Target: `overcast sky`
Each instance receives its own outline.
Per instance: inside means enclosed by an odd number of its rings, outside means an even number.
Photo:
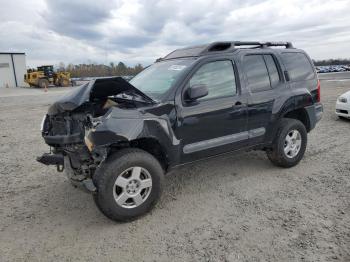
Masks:
[[[302,0],[185,0],[46,0],[0,0],[0,52],[14,51],[27,52],[27,65],[36,66],[41,64],[76,63],[105,63],[122,61],[130,65],[141,63],[145,65],[179,47],[222,40],[247,40],[292,41],[295,46],[306,50],[314,59],[337,58],[350,58],[350,0],[326,1]]]

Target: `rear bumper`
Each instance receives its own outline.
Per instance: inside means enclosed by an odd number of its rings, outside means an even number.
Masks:
[[[310,130],[312,130],[321,119],[323,114],[323,105],[320,103],[316,103],[310,106],[305,107],[305,108],[307,112],[310,123]]]

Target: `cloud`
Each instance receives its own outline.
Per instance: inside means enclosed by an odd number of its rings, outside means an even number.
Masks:
[[[267,40],[274,41],[285,40],[292,41],[295,46],[305,49],[314,58],[318,59],[334,57],[350,57],[350,52],[347,46],[350,36],[350,20],[348,16],[350,9],[350,3],[346,0],[332,0],[321,2],[317,0],[285,0],[190,0],[94,0],[34,0],[29,2],[24,0],[13,0],[0,8],[0,37],[7,41],[0,41],[0,51],[14,50],[26,51],[29,63],[41,61],[56,63],[60,61],[77,63],[90,61],[103,63],[123,61],[129,64],[140,63],[147,64],[179,47],[223,40]]]
[[[113,47],[117,47],[121,49],[126,50],[129,48],[132,48],[141,47],[154,39],[151,36],[143,34],[133,34],[127,35],[129,34],[125,34],[123,35],[118,35],[114,37],[110,38],[109,42]]]
[[[91,0],[46,0],[47,8],[42,14],[46,26],[53,31],[57,33],[79,39],[95,39],[103,37],[99,29],[99,25],[110,18],[111,14],[111,10],[117,6],[114,1],[106,0],[93,1]]]

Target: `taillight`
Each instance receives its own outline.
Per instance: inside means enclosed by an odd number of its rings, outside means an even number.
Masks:
[[[321,89],[320,91],[321,87],[320,84],[320,80],[318,80],[317,83],[317,102],[320,102],[321,100]]]

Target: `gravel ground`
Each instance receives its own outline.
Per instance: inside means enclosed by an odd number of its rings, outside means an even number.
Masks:
[[[51,167],[47,167],[36,162],[35,157],[48,150],[41,138],[39,130],[41,119],[48,106],[61,92],[50,90],[46,94],[35,91],[35,95],[30,95],[27,91],[17,96],[0,96],[0,261],[334,261],[350,261],[350,121],[339,120],[333,113],[337,96],[350,89],[350,81],[324,81],[322,83],[322,94],[325,111],[322,121],[309,135],[309,142],[305,157],[299,165],[290,169],[277,168],[270,163],[263,152],[250,152],[213,159],[172,171],[166,178],[165,191],[160,202],[153,211],[139,220],[129,223],[116,223],[104,217],[95,206],[90,195],[73,188],[64,176]]]

